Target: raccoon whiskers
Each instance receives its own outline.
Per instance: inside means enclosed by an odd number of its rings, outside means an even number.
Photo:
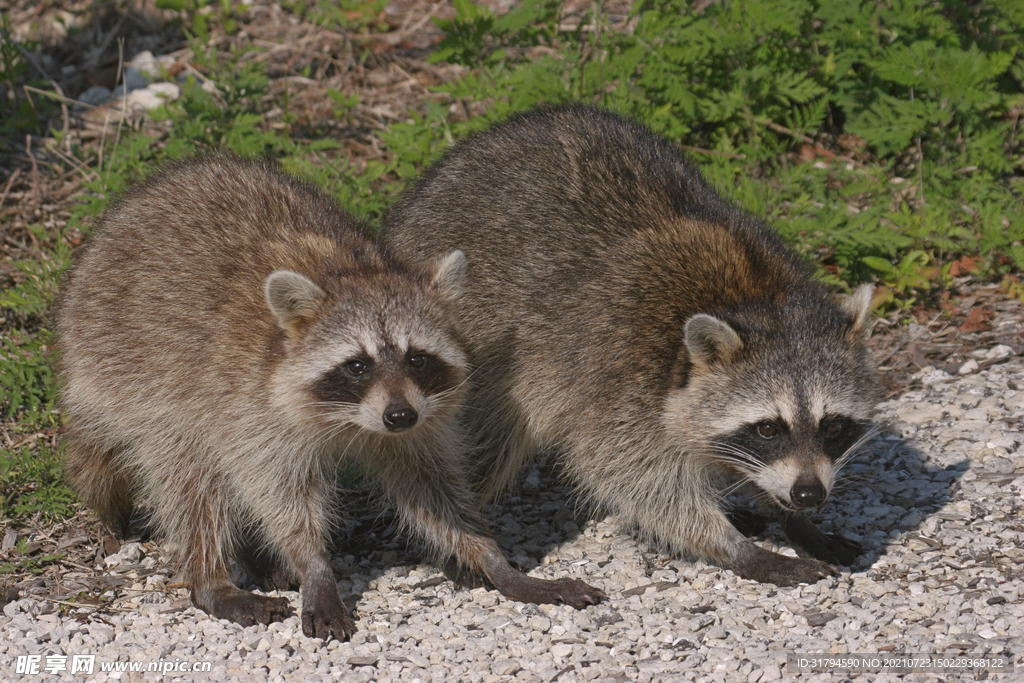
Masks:
[[[850,490],[855,488],[859,489],[871,482],[871,478],[861,475],[841,475],[837,477],[832,489],[834,491],[843,491]]]
[[[861,447],[877,435],[881,430],[881,425],[873,425],[836,460],[835,465],[835,470],[838,471],[857,455]]]
[[[845,465],[860,453],[863,446],[870,441],[881,432],[881,426],[876,425],[871,428],[847,449],[840,458],[836,460],[837,469]]]
[[[313,402],[308,405],[312,408],[323,408],[328,409],[319,413],[327,417],[331,417],[354,419],[358,414],[360,405],[356,403],[346,403],[330,401],[325,401],[321,402]]]
[[[741,475],[741,477],[724,488],[717,492],[717,497],[721,503],[725,504],[727,499],[731,494],[752,482],[746,475]]]
[[[442,410],[451,408],[459,405],[462,396],[461,387],[465,386],[466,379],[461,383],[453,387],[434,394],[430,397],[429,402],[434,409]]]
[[[713,441],[706,445],[705,453],[714,460],[728,465],[732,465],[750,473],[763,473],[770,468],[758,459],[756,455],[734,444]]]

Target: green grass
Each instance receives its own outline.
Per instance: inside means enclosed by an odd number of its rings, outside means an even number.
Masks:
[[[435,22],[448,33],[430,58],[471,67],[459,81],[434,87],[441,101],[376,135],[389,156],[356,173],[328,132],[298,129],[288,101],[268,99],[269,75],[248,49],[220,52],[203,45],[212,28],[238,31],[230,2],[215,3],[211,12],[198,13],[202,0],[160,0],[159,5],[180,9],[194,38],[195,60],[218,89],[216,97],[189,80],[180,99],[154,112],[171,127],[162,144],[135,131],[111,142],[67,228],[87,232],[91,221],[114,197],[164,163],[202,149],[277,157],[286,169],[317,182],[356,213],[375,223],[400,190],[454,141],[516,111],[543,103],[589,101],[637,118],[693,153],[710,179],[736,202],[770,219],[786,240],[818,267],[819,275],[839,290],[870,280],[885,286],[879,305],[886,311],[908,309],[925,291],[948,284],[948,264],[959,255],[978,256],[981,277],[1012,283],[1024,264],[1024,132],[1019,124],[1024,103],[1024,6],[1017,0],[992,0],[982,5],[900,0],[883,3],[818,3],[811,0],[734,0],[712,3],[699,12],[681,0],[635,3],[629,31],[613,26],[598,2],[581,16],[565,16],[561,4],[548,0],[525,0],[501,18],[466,0],[455,0],[456,19]],[[52,337],[44,326],[0,340],[0,412],[26,433],[55,425]],[[2,515],[66,512],[68,501],[56,464],[59,455],[42,448],[34,470],[22,450],[0,452],[0,473],[19,494],[3,502]],[[0,295],[0,305],[23,319],[44,320],[71,254],[65,240],[36,225],[41,242],[52,245],[18,266],[24,281]],[[384,4],[295,0],[284,7],[331,30],[375,31]],[[38,112],[25,112],[23,100],[4,103],[4,137],[37,125]],[[29,78],[20,53],[5,42],[0,50],[0,79],[12,84]],[[463,122],[449,122],[448,107],[453,98],[486,104],[486,113]],[[334,116],[343,121],[359,99],[331,90]],[[265,114],[275,105],[283,108],[284,131],[268,127]],[[45,482],[55,493],[48,497],[32,484]]]
[[[44,445],[25,444],[18,448],[0,451],[0,512],[0,519],[27,517],[41,512],[46,521],[55,521],[72,515],[76,507],[76,501],[72,492],[67,488],[61,463],[60,453]]]

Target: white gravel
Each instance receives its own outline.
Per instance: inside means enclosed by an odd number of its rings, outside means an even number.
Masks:
[[[784,589],[748,581],[713,566],[670,559],[642,547],[610,518],[591,520],[576,515],[564,491],[536,470],[528,475],[519,494],[493,512],[501,543],[513,559],[537,576],[581,578],[605,590],[610,599],[586,610],[512,603],[494,591],[457,589],[428,564],[401,564],[398,551],[386,548],[335,557],[339,586],[354,610],[359,630],[350,643],[305,639],[296,616],[277,624],[247,628],[210,618],[188,605],[185,591],[172,585],[165,565],[136,544],[107,559],[112,571],[139,578],[129,590],[120,590],[115,610],[63,606],[29,597],[7,604],[0,619],[0,680],[129,680],[128,675],[99,673],[101,662],[210,663],[210,673],[131,674],[130,680],[479,681],[743,681],[849,681],[849,674],[787,674],[786,653],[1013,654],[1019,677],[1024,680],[1024,523],[1020,514],[1024,504],[1024,362],[1016,356],[985,366],[1003,350],[978,353],[981,370],[966,364],[955,377],[929,368],[920,373],[920,386],[880,405],[879,419],[889,426],[846,471],[846,486],[816,515],[825,531],[839,531],[861,541],[869,550],[852,573],[812,585]],[[27,677],[17,673],[17,655],[53,656],[96,654],[95,674],[82,677],[65,672]],[[861,675],[860,681],[967,680],[951,675]],[[783,542],[768,537],[765,543],[791,554]],[[297,607],[299,594],[284,593]]]

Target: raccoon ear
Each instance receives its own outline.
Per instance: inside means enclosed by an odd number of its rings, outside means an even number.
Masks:
[[[292,271],[280,270],[274,272],[266,278],[264,289],[267,303],[282,329],[289,333],[294,333],[302,323],[309,320],[315,313],[320,302],[326,297],[326,293],[308,277]]]
[[[707,314],[697,314],[687,320],[684,329],[684,342],[689,355],[690,361],[696,365],[710,365],[717,362],[726,363],[743,347],[743,343],[736,331],[724,321]]]
[[[874,285],[866,284],[860,287],[845,299],[840,305],[841,310],[852,320],[851,326],[848,336],[852,339],[860,339],[866,336],[867,328],[866,324],[869,318],[874,291]]]
[[[461,250],[454,250],[437,261],[435,267],[436,269],[430,284],[447,300],[455,300],[462,295],[466,271],[466,256]]]

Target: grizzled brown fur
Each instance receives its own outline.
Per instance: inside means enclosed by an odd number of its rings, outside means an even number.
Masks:
[[[465,448],[457,419],[468,366],[455,319],[465,260],[456,250],[419,267],[408,266],[365,235],[364,227],[314,188],[282,174],[268,164],[221,157],[184,162],[133,190],[105,215],[66,280],[55,319],[61,354],[68,471],[74,488],[113,530],[124,530],[137,500],[154,505],[154,526],[172,542],[195,604],[209,613],[244,623],[268,623],[289,613],[287,601],[241,591],[230,583],[228,562],[254,537],[302,582],[302,629],[308,636],[347,638],[355,628],[338,594],[325,545],[337,462],[344,457],[358,463],[380,480],[410,528],[441,558],[450,558],[485,576],[507,595],[523,600],[592,603],[601,593],[577,581],[548,582],[525,577],[511,569],[492,540],[466,486],[458,455]]]
[[[523,464],[537,448],[560,449],[566,473],[584,492],[672,551],[710,559],[746,577],[783,584],[816,580],[833,570],[827,563],[850,563],[860,551],[854,542],[821,533],[800,511],[824,502],[839,468],[860,443],[875,399],[875,379],[863,341],[871,289],[866,287],[838,307],[804,265],[763,222],[722,199],[677,150],[636,123],[599,109],[578,106],[526,112],[460,143],[430,169],[385,220],[389,238],[404,257],[423,260],[457,248],[467,253],[466,336],[473,372],[465,417],[475,444],[477,489],[488,498],[510,487]],[[753,545],[729,522],[720,494],[723,474],[750,482],[758,499],[781,513],[785,530],[804,558],[786,558]]]

